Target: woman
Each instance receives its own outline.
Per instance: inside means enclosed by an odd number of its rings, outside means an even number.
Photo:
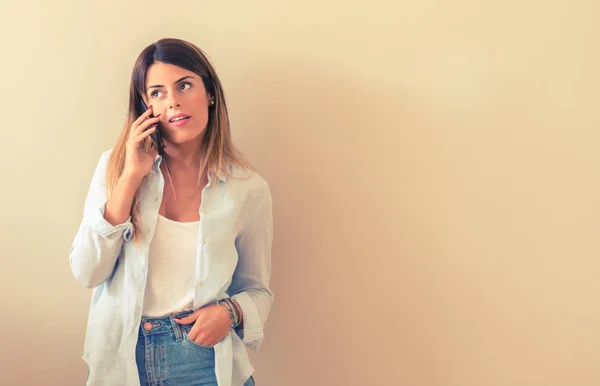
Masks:
[[[272,220],[272,200],[269,186],[243,159],[232,143],[224,92],[215,71],[201,50],[188,42],[175,39],[162,39],[144,49],[136,61],[131,78],[128,119],[114,148],[103,153],[97,166],[85,202],[83,218],[70,250],[70,264],[74,276],[84,287],[93,288],[83,358],[89,369],[87,385],[125,386],[140,385],[207,385],[230,386],[254,385],[253,370],[245,348],[257,350],[263,339],[263,328],[274,298],[269,286],[271,266]]]

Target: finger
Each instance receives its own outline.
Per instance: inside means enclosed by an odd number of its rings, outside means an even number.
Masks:
[[[153,110],[152,105],[151,105],[146,109],[147,110],[143,113],[134,121],[132,126],[136,126],[140,124],[145,120],[152,114]]]
[[[156,124],[160,121],[160,117],[161,113],[159,115],[155,117],[149,118],[137,126],[132,126],[132,130],[130,134],[130,137],[135,137],[144,131],[148,129],[151,125]]]
[[[196,338],[197,340],[199,334],[193,328],[188,332],[188,336],[192,341],[196,341]]]
[[[211,346],[213,346],[219,343],[224,337],[223,337],[219,339],[216,339],[218,340],[212,342]]]
[[[137,119],[134,122],[131,126],[130,131],[130,136],[134,135],[134,132],[142,126],[146,122],[150,119],[154,118],[155,117],[151,117],[151,112],[149,108],[143,115],[142,115]]]
[[[138,144],[148,137],[154,132],[157,130],[157,126],[154,126],[143,132],[137,136],[132,140],[134,144]]]
[[[183,333],[187,334],[188,338],[193,341],[194,341],[193,334],[192,335],[192,330],[186,331],[184,328]]]
[[[174,318],[175,321],[180,324],[189,324],[193,322],[197,319],[197,315],[196,313],[192,313],[192,314],[185,316],[181,318]]]
[[[210,347],[208,346],[212,346],[211,341],[205,337],[198,336],[196,340],[194,341],[200,345]]]

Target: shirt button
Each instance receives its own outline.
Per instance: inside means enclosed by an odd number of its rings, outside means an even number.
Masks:
[[[205,243],[205,242],[203,239],[198,242],[202,245],[206,244]]]

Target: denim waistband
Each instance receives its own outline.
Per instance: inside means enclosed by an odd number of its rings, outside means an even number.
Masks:
[[[178,312],[172,314],[160,317],[142,317],[139,328],[139,335],[150,335],[155,334],[168,333],[173,332],[175,328],[179,328],[175,318],[181,318],[188,315],[193,313],[193,310],[188,310],[184,311]]]

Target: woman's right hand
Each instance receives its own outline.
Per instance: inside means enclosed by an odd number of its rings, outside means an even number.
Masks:
[[[150,140],[146,140],[157,128],[157,123],[160,119],[160,114],[156,117],[150,118],[152,111],[152,105],[132,124],[129,137],[126,143],[126,153],[125,164],[123,174],[140,180],[147,175],[150,171],[157,154],[157,149],[153,146],[147,146]]]

